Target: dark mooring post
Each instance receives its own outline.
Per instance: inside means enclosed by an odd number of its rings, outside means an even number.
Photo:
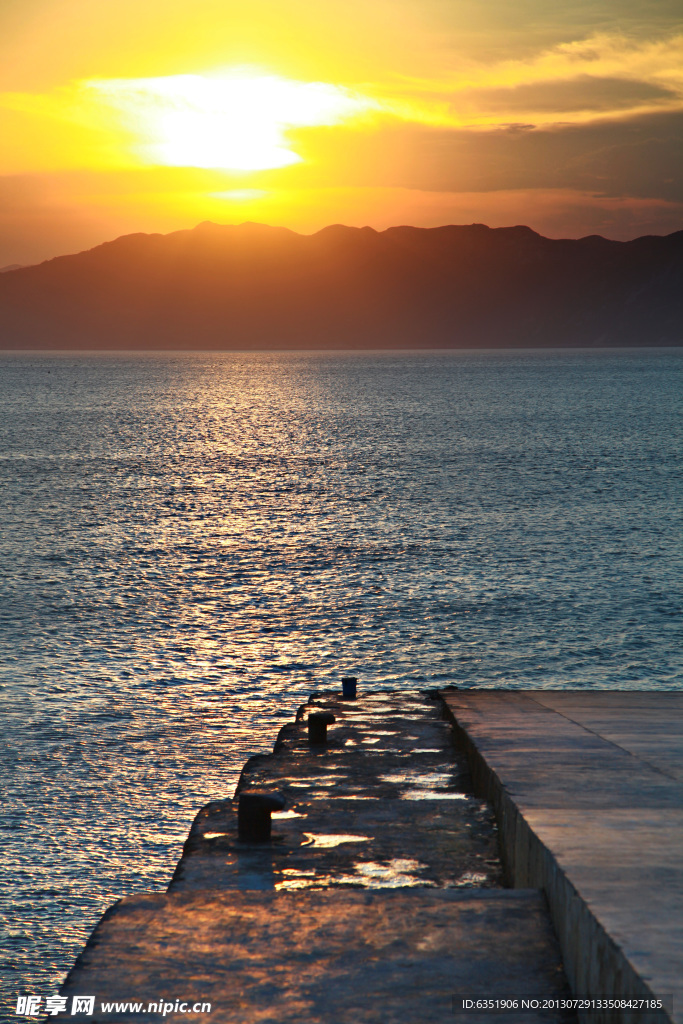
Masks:
[[[310,745],[325,745],[327,742],[327,726],[335,722],[335,717],[332,712],[317,712],[309,714],[308,719],[308,737]]]
[[[247,790],[239,795],[238,814],[238,832],[240,840],[252,842],[265,842],[270,839],[272,826],[271,815],[273,811],[284,810],[286,800],[281,794],[269,792],[264,790]]]
[[[342,693],[343,699],[355,699],[357,692],[357,677],[342,677]]]

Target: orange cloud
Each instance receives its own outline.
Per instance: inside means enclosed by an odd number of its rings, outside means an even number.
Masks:
[[[433,126],[485,128],[500,124],[512,113],[521,119],[538,124],[561,122],[586,123],[597,118],[633,116],[663,110],[683,110],[683,33],[654,41],[642,42],[622,36],[599,34],[583,40],[559,44],[529,57],[489,63],[460,60],[458,71],[443,78],[406,79],[400,85],[402,95],[380,83],[369,90],[382,100],[385,109],[404,119]]]

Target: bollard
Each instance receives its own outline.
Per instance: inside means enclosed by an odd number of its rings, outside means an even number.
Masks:
[[[335,722],[335,716],[330,712],[318,712],[309,714],[308,719],[308,737],[310,745],[325,745],[327,742],[327,726]]]
[[[238,814],[238,832],[240,840],[252,842],[267,842],[271,836],[271,812],[277,810],[281,810],[285,807],[286,801],[282,794],[253,789],[245,791],[239,794]]]
[[[355,699],[357,690],[357,677],[344,677],[342,680],[342,692],[343,699]]]

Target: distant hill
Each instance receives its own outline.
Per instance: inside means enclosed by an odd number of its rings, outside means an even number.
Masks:
[[[164,235],[131,234],[81,253],[0,274],[0,347],[7,349],[281,349],[670,345],[683,344],[683,232],[620,242],[592,236],[577,240],[551,240],[524,226],[492,229],[480,224],[434,228],[394,227],[382,232],[334,225],[309,236],[262,225],[221,226],[206,222],[191,230]]]

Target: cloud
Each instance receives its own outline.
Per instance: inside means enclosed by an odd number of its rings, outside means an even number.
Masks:
[[[444,79],[407,79],[395,83],[394,95],[386,93],[383,86],[374,87],[383,97],[385,109],[397,117],[433,126],[450,127],[486,127],[498,123],[513,112],[525,121],[547,124],[570,120],[583,123],[602,117],[631,115],[665,109],[683,109],[683,34],[657,40],[641,41],[623,36],[601,33],[586,39],[559,44],[529,57],[488,63],[460,61],[459,70]]]
[[[262,187],[315,187],[321,183],[359,187],[387,186],[439,191],[495,191],[503,189],[575,189],[613,196],[635,196],[676,202],[683,199],[683,151],[679,142],[683,131],[683,111],[639,115],[631,118],[537,126],[522,122],[493,126],[485,130],[457,129],[393,122],[371,132],[349,129],[325,140],[316,135],[299,143],[300,151],[310,153],[310,160],[296,169],[265,179]]]
[[[333,83],[297,81],[246,69],[213,75],[172,75],[158,78],[86,80],[42,94],[6,93],[0,96],[0,130],[14,141],[3,168],[7,174],[75,167],[126,168],[165,164],[201,167],[222,167],[244,172],[275,168],[286,175],[288,166],[295,163],[305,179],[307,163],[326,164],[315,138],[327,145],[334,132],[346,139],[348,126],[362,129],[367,150],[373,152],[373,139],[400,125],[485,135],[501,128],[513,133],[631,120],[646,114],[683,110],[683,34],[646,42],[604,32],[585,39],[558,44],[527,57],[488,62],[460,59],[458,70],[445,78],[418,79],[398,77],[352,89]],[[439,139],[428,153],[417,138],[419,155],[429,168],[443,145]],[[344,169],[348,162],[339,146],[329,145]],[[403,163],[412,164],[413,158],[405,153]],[[448,162],[441,172],[451,173]]]
[[[601,77],[580,75],[570,80],[563,80],[526,83],[510,88],[501,87],[462,91],[453,105],[461,112],[468,108],[474,113],[479,111],[498,118],[514,114],[537,118],[551,115],[565,117],[574,113],[590,112],[602,115],[627,110],[631,112],[645,107],[680,106],[680,97],[676,92],[656,84],[627,78]]]

